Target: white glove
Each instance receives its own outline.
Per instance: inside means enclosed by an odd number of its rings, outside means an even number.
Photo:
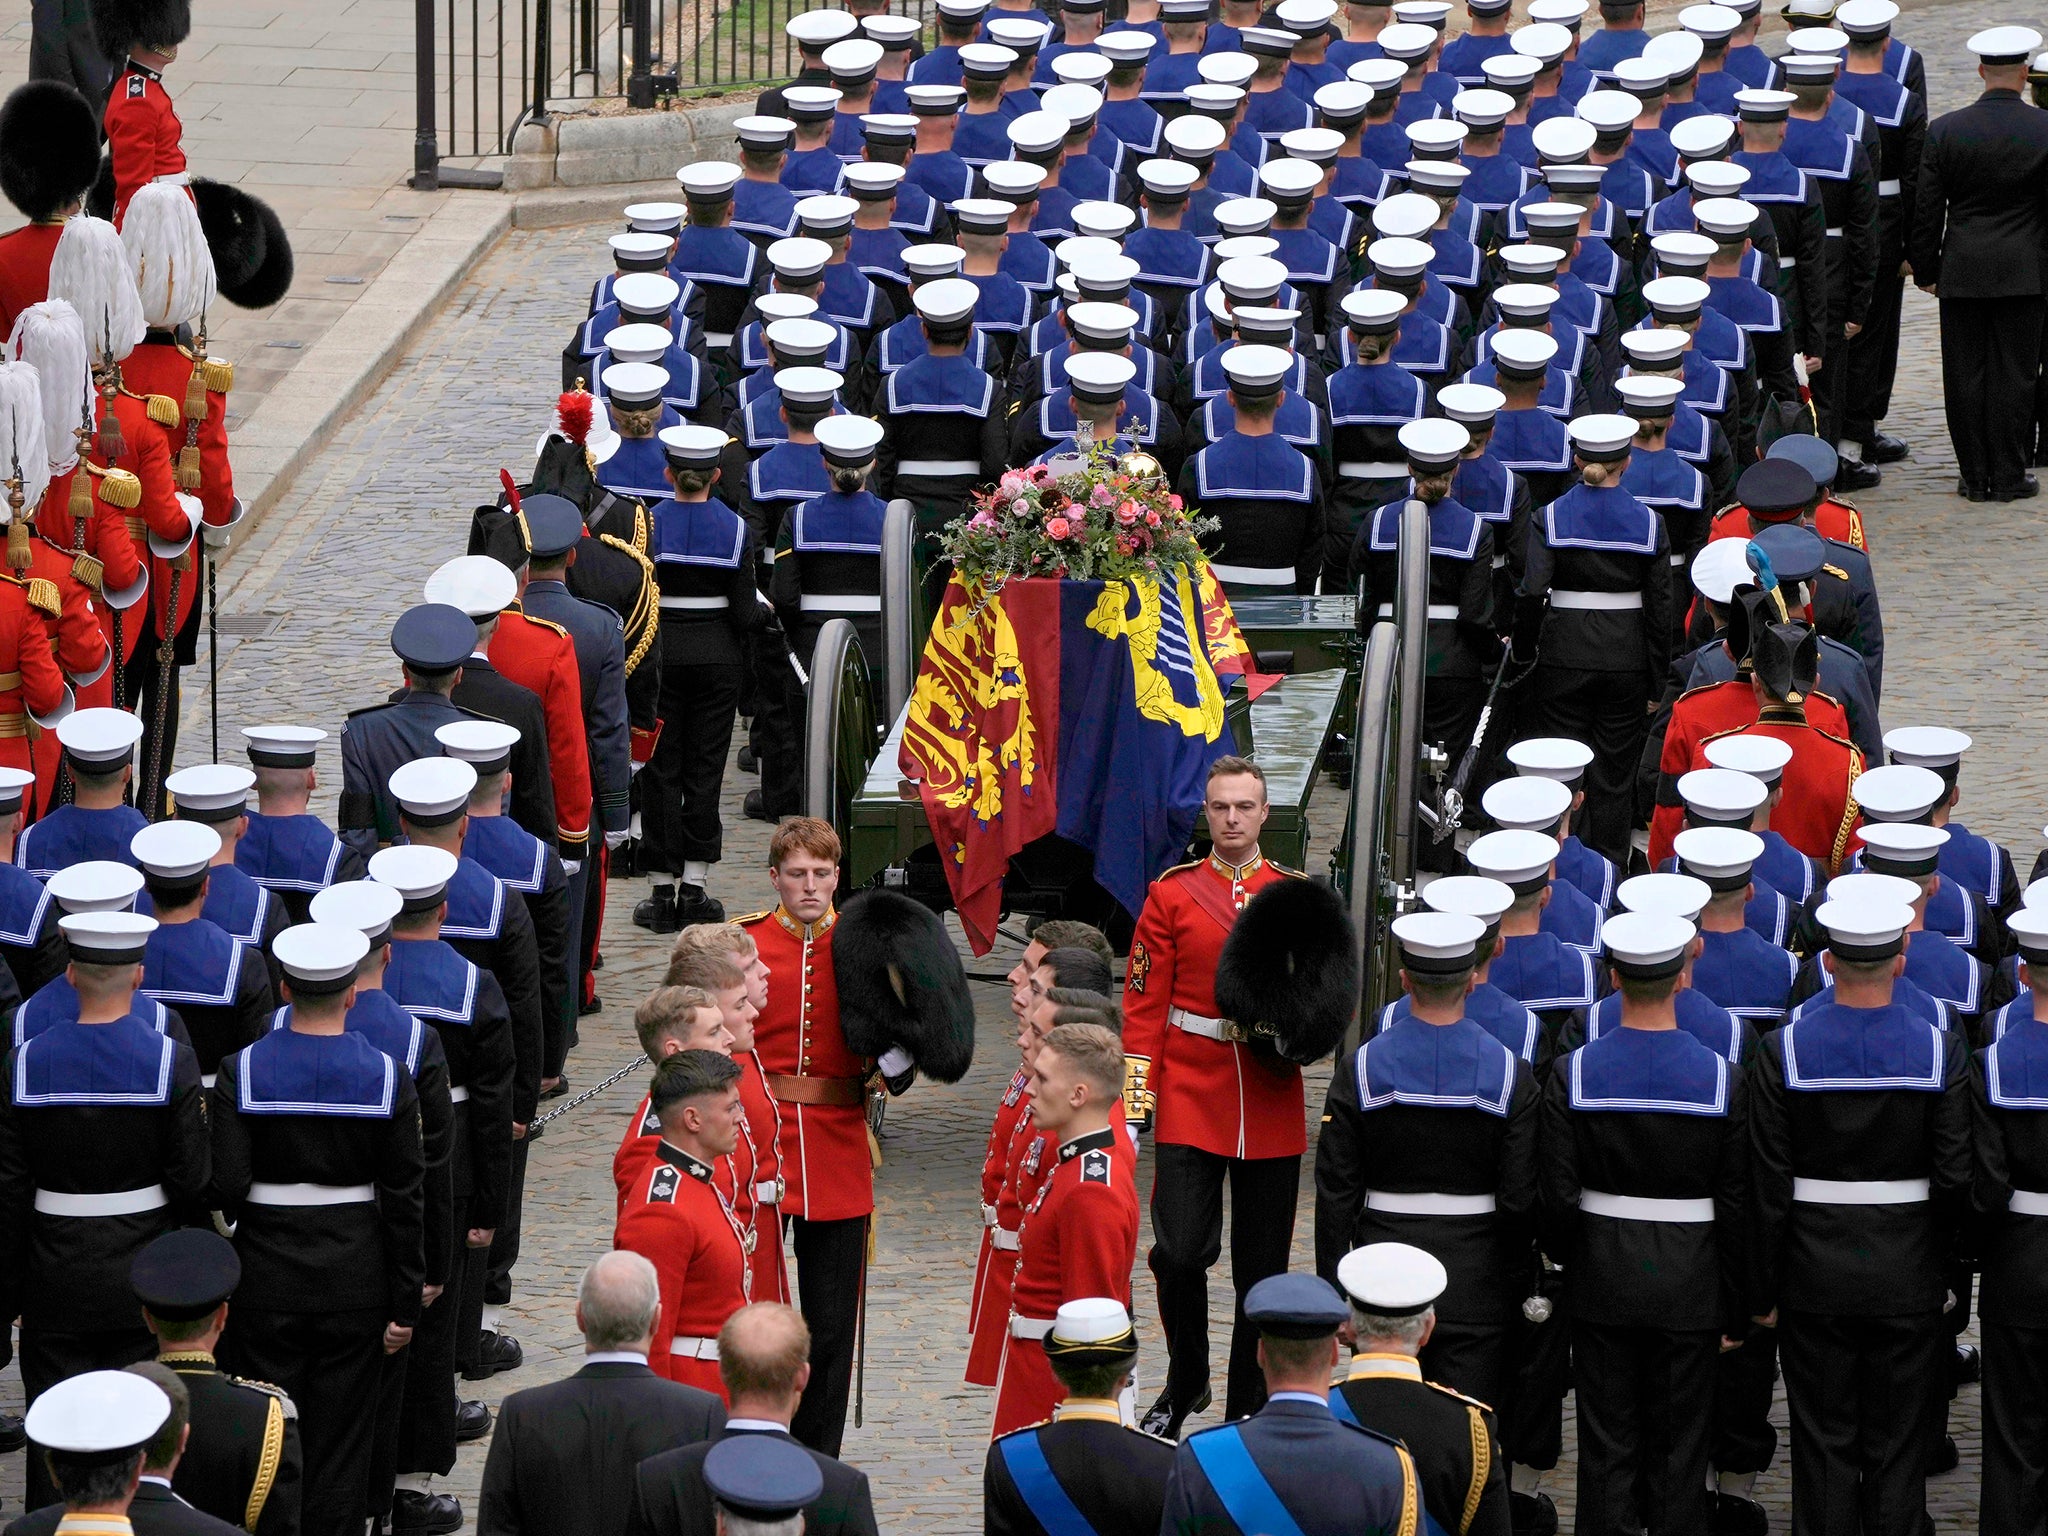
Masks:
[[[915,1058],[906,1050],[900,1046],[893,1046],[878,1058],[878,1066],[885,1077],[898,1077],[915,1066]]]
[[[200,532],[206,549],[217,551],[225,550],[232,542],[232,531],[230,527],[223,525],[202,524]]]
[[[571,860],[565,859],[562,864],[566,875],[572,878],[579,874],[583,865],[583,860]]]
[[[631,837],[630,830],[604,832],[604,840],[607,850],[615,850]]]

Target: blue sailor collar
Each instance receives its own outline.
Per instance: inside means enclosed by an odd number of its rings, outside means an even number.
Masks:
[[[1418,374],[1440,373],[1448,368],[1451,358],[1451,339],[1447,327],[1423,314],[1419,307],[1401,318],[1397,339],[1386,359]]]
[[[937,200],[918,182],[906,180],[898,184],[887,228],[912,236],[930,237],[936,224]]]
[[[441,1023],[468,1025],[473,1022],[480,971],[444,940],[408,940],[394,938],[390,945],[390,957],[383,980],[383,990],[410,1015]]]
[[[1994,1042],[2003,1038],[2012,1029],[2035,1021],[2031,991],[2023,989],[2017,996],[1999,1008],[1989,1019],[1988,1038]]]
[[[288,1027],[274,1030],[241,1051],[237,1057],[238,1111],[257,1115],[328,1116],[387,1119],[394,1113],[397,1064],[360,1034],[318,1035],[296,1033]]]
[[[266,888],[313,892],[321,891],[334,882],[343,847],[337,835],[314,815],[268,816],[254,810],[246,813],[247,828],[236,847],[235,866]]]
[[[53,899],[43,883],[17,865],[0,865],[0,945],[19,947],[33,946],[43,930],[45,917]]]
[[[934,357],[929,354],[889,374],[885,394],[890,413],[959,413],[986,418],[996,391],[996,380],[963,356]]]
[[[825,467],[821,448],[815,443],[802,444],[786,441],[772,447],[749,467],[749,490],[756,502],[807,499],[830,489],[830,476]]]
[[[1617,874],[1614,863],[1582,842],[1576,834],[1569,834],[1562,840],[1555,865],[1557,878],[1566,881],[1585,894],[1604,914],[1612,905]]]
[[[159,926],[146,941],[141,994],[172,1005],[232,1006],[236,1000],[246,948],[213,923],[203,918],[185,923]]]
[[[1930,994],[1905,975],[1894,980],[1893,1003],[1946,1034],[1952,1028],[1952,1008],[1949,1003]],[[1795,1020],[1834,1004],[1836,997],[1835,985],[1831,982],[1792,1007],[1788,1018]]]
[[[471,816],[468,820],[463,846],[464,855],[473,859],[505,885],[528,894],[539,893],[545,882],[548,847],[507,816]]]
[[[1429,264],[1429,270],[1445,283],[1455,288],[1477,288],[1483,276],[1483,257],[1477,247],[1450,229],[1434,231],[1429,239],[1435,255]]]
[[[752,286],[757,279],[761,256],[758,248],[735,230],[685,226],[679,235],[676,249],[668,264],[672,276],[719,287]]]
[[[1135,379],[1125,390],[1121,408],[1115,420],[1116,435],[1144,445],[1156,444],[1159,433],[1159,411],[1157,401],[1142,391]],[[1052,441],[1071,438],[1078,429],[1078,420],[1072,408],[1071,396],[1063,390],[1041,396],[1038,411],[1038,427],[1042,436]]]
[[[1429,506],[1429,551],[1432,556],[1469,560],[1475,555],[1485,523],[1476,515],[1450,496]],[[1386,552],[1398,549],[1400,520],[1406,497],[1380,505],[1373,514],[1369,546],[1376,551]]]
[[[1134,231],[1123,241],[1123,252],[1140,265],[1135,281],[1182,289],[1193,289],[1201,283],[1207,266],[1207,253],[1198,240],[1184,230],[1162,230],[1145,227]]]
[[[1895,129],[1903,124],[1913,97],[1901,81],[1888,74],[1859,74],[1842,71],[1836,77],[1835,92],[1868,114],[1880,127]]]
[[[1739,1019],[1694,985],[1679,989],[1674,996],[1678,1032],[1689,1035],[1732,1064],[1741,1062],[1743,1035]],[[1622,1032],[1620,993],[1610,993],[1599,1001],[1586,1016],[1585,1037],[1590,1043]]]
[[[818,296],[818,314],[825,319],[852,329],[868,329],[875,323],[880,297],[876,289],[860,269],[848,260],[825,267],[823,283]]]
[[[999,263],[999,272],[1006,273],[1028,290],[1047,294],[1054,289],[1057,275],[1057,263],[1051,251],[1041,239],[1027,232],[1010,233],[1009,243]]]
[[[1276,256],[1287,269],[1288,280],[1294,284],[1323,285],[1333,282],[1337,275],[1339,255],[1335,246],[1313,229],[1269,230],[1269,235],[1279,243]]]
[[[1514,501],[1514,477],[1488,448],[1477,455],[1460,460],[1453,478],[1452,495],[1488,524],[1506,523],[1511,519]]]
[[[2048,1109],[2048,1026],[2034,1021],[2029,1017],[2000,1032],[1986,1053],[1985,1064],[1987,1097],[1992,1105],[2003,1109],[2032,1110]]]
[[[1970,890],[1980,893],[1994,905],[2000,900],[2004,872],[2009,866],[2009,858],[2000,846],[1951,818],[1945,825],[1950,839],[1939,849],[1938,866],[1943,874]]]
[[[169,1101],[176,1043],[131,1015],[109,1023],[88,1025],[72,1020],[55,1023],[25,1043],[16,1055],[12,1098],[17,1107],[97,1106],[112,1107],[161,1106]]]
[[[1542,1040],[1542,1025],[1538,1016],[1489,982],[1477,983],[1466,997],[1465,1014],[1522,1060],[1532,1064]],[[1377,1032],[1381,1033],[1412,1016],[1411,998],[1404,994],[1380,1010]]]
[[[446,890],[447,912],[440,931],[443,937],[493,940],[499,937],[504,919],[505,885],[475,859],[465,855],[459,859],[457,869]]]
[[[682,503],[669,499],[652,507],[653,545],[652,557],[657,564],[679,564],[737,568],[743,560],[746,526],[736,513],[715,497],[700,503]]]
[[[1723,1117],[1728,1112],[1730,1059],[1684,1030],[1650,1031],[1618,1027],[1572,1053],[1569,1088],[1570,1106],[1579,1111],[1683,1114],[1704,1117]]]
[[[1945,934],[1931,929],[1921,929],[1908,935],[1906,975],[1933,996],[1951,1004],[1964,1013],[1975,1013],[1980,1009],[1983,986],[1983,966]]]
[[[791,546],[799,552],[881,554],[886,503],[866,490],[849,494],[833,491],[797,506],[791,520]]]
[[[1939,1091],[1944,1085],[1944,1050],[1942,1033],[1895,1001],[1882,1009],[1854,1009],[1835,1003],[1804,1011],[1781,1030],[1786,1088],[1796,1091]]]
[[[419,1019],[409,1014],[384,991],[377,989],[358,990],[356,1002],[349,1008],[345,1020],[345,1031],[360,1034],[383,1053],[403,1062],[409,1073],[417,1076],[425,1026]],[[272,1030],[287,1028],[290,1010],[288,1005],[274,1010]]]
[[[1666,447],[1687,462],[1696,466],[1705,463],[1710,458],[1711,436],[1707,419],[1682,399],[1676,402],[1670,427],[1666,430]]]
[[[1310,461],[1277,434],[1251,438],[1234,432],[1200,451],[1195,458],[1197,497],[1225,496],[1236,499],[1303,500],[1312,495],[1314,474]]]
[[[1694,961],[1693,986],[1736,1017],[1777,1023],[1786,1011],[1785,1003],[1798,971],[1798,960],[1747,926],[1731,932],[1701,932],[1702,952]]]
[[[1580,238],[1578,251],[1569,266],[1569,271],[1594,291],[1611,300],[1617,293],[1623,268],[1620,257],[1604,239]]]
[[[1758,152],[1738,151],[1731,156],[1732,161],[1750,171],[1750,179],[1742,188],[1743,200],[1755,203],[1804,203],[1808,196],[1805,171],[1781,151]]]
[[[68,979],[60,973],[24,1001],[16,1011],[12,1026],[12,1044],[21,1046],[56,1024],[77,1022],[80,1012],[80,999]],[[168,1035],[169,1013],[161,1002],[138,996],[131,1004],[131,1012],[160,1034]]]
[[[1305,396],[1290,390],[1282,398],[1275,415],[1275,434],[1300,448],[1309,449],[1320,447],[1324,437],[1321,414]],[[1236,429],[1235,411],[1227,393],[1208,396],[1202,403],[1202,436],[1209,441],[1216,441]]]
[[[1488,973],[1489,981],[1533,1011],[1586,1008],[1595,1001],[1596,987],[1593,955],[1564,943],[1553,934],[1539,933],[1506,938]]]
[[[1767,829],[1760,834],[1765,844],[1765,851],[1752,868],[1754,876],[1798,903],[1805,903],[1813,894],[1817,883],[1813,862],[1775,830]]]
[[[1693,233],[1695,229],[1692,194],[1689,184],[1678,188],[1652,205],[1646,217],[1646,229],[1651,236],[1669,233]]]
[[[666,457],[657,438],[622,439],[607,461],[598,468],[598,483],[615,495],[638,500],[649,506],[670,498],[672,491],[665,481]],[[262,883],[275,886],[283,883],[252,871]],[[241,862],[241,849],[249,840],[246,834],[237,852],[237,863]]]
[[[1461,161],[1470,171],[1463,190],[1463,197],[1485,212],[1495,212],[1512,204],[1521,195],[1521,165],[1504,152],[1486,157],[1462,156]]]
[[[1198,401],[1222,393],[1229,388],[1228,378],[1222,366],[1223,348],[1217,348],[1203,354],[1197,361],[1189,387],[1190,394]],[[1290,393],[1305,392],[1307,372],[1306,359],[1298,352],[1294,352],[1284,387]]]
[[[1565,424],[1554,415],[1538,407],[1516,410],[1503,409],[1497,415],[1489,449],[1508,469],[1520,472],[1569,472],[1572,467],[1570,440]]]
[[[267,926],[273,898],[265,888],[236,865],[214,865],[208,872],[208,892],[201,910],[202,919],[218,926],[231,938],[243,944],[261,944]],[[149,911],[146,893],[137,898],[137,911]]]
[[[1515,1085],[1517,1056],[1483,1027],[1467,1017],[1454,1025],[1432,1025],[1409,1017],[1360,1045],[1355,1061],[1361,1108],[1368,1110],[1395,1103],[1424,1108],[1477,1110],[1503,1119],[1508,1113]]]
[[[1545,541],[1552,547],[1586,548],[1647,555],[1655,552],[1658,530],[1658,516],[1619,486],[1593,487],[1578,482],[1543,510]]]
[[[1747,332],[1774,334],[1782,328],[1782,307],[1779,299],[1746,276],[1710,276],[1706,279],[1710,290],[1709,302],[1713,308]]]
[[[1703,509],[1706,491],[1704,475],[1669,446],[1659,450],[1635,449],[1620,483],[1621,488],[1648,506],[1659,509],[1670,507],[1698,511]]]
[[[1783,152],[1790,161],[1809,174],[1831,181],[1847,180],[1853,168],[1855,141],[1833,123],[1792,118],[1787,121]]]
[[[56,872],[77,863],[100,860],[137,865],[129,847],[135,833],[149,824],[141,812],[128,805],[92,810],[74,804],[57,807],[22,831],[16,843],[15,863],[43,881]]]

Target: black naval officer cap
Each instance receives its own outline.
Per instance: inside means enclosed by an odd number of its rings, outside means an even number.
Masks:
[[[1331,1336],[1350,1318],[1348,1302],[1320,1276],[1303,1273],[1282,1273],[1258,1281],[1244,1297],[1245,1316],[1263,1333],[1280,1338],[1307,1340]]]
[[[1755,531],[1751,541],[1766,555],[1779,585],[1811,581],[1819,574],[1825,561],[1825,546],[1819,534],[1801,523],[1770,524]]]
[[[795,1441],[776,1436],[739,1434],[714,1444],[703,1462],[704,1481],[719,1505],[737,1515],[763,1522],[782,1520],[801,1512],[823,1494],[822,1474],[811,1454]]]
[[[242,1267],[234,1246],[214,1231],[202,1228],[182,1228],[156,1238],[137,1253],[131,1265],[131,1285],[137,1301],[148,1314],[166,1321],[192,1321],[208,1316],[231,1297],[240,1282]]]
[[[477,638],[476,626],[469,616],[450,604],[422,603],[407,610],[394,625],[390,637],[391,649],[407,666],[424,673],[444,673],[454,671],[475,652]]]
[[[1790,518],[1814,502],[1819,494],[1813,475],[1790,459],[1768,458],[1751,466],[1742,473],[1736,488],[1737,499],[1756,517],[1774,521]]]
[[[569,498],[551,494],[525,496],[522,502],[531,557],[544,561],[559,557],[575,548],[584,536],[585,528],[581,512]]]

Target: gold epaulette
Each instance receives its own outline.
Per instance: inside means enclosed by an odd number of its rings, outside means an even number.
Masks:
[[[758,911],[728,919],[734,926],[746,926],[754,924],[772,917],[774,909],[763,909]]]
[[[144,401],[146,414],[151,421],[163,427],[170,428],[180,425],[182,418],[180,407],[171,397],[159,394],[140,395],[124,389],[123,394]]]
[[[1678,697],[1678,702],[1696,694],[1723,687],[1732,682],[1747,682],[1749,675],[1746,671],[1738,671],[1737,676],[1698,684],[1683,690]],[[1748,726],[1732,728],[1738,730],[1747,730]]]
[[[1160,873],[1154,880],[1162,880],[1172,875],[1197,868],[1206,863],[1207,859],[1195,859],[1168,868]]]
[[[207,391],[224,395],[232,391],[234,381],[234,364],[228,360],[202,355],[193,347],[179,342],[178,349],[181,355],[194,363]]]
[[[85,552],[80,552],[75,555],[73,566],[74,578],[96,595],[102,594],[104,589],[104,564],[95,557]]]
[[[1284,877],[1300,879],[1308,878],[1303,871],[1279,864],[1276,860],[1267,859],[1266,864]]]
[[[260,1392],[279,1401],[287,1417],[294,1419],[298,1417],[295,1403],[283,1388],[272,1383],[223,1372],[223,1376],[236,1386]]]
[[[125,511],[138,507],[142,498],[142,487],[138,476],[127,470],[119,468],[101,469],[91,464],[89,460],[81,460],[82,465],[89,477],[97,482],[96,492],[100,500],[111,506]]]
[[[58,618],[62,611],[61,593],[55,582],[46,578],[32,577],[24,582],[28,604],[52,619]]]
[[[1822,572],[1844,581],[1850,580],[1849,573],[1844,569],[1831,563],[1824,563],[1821,568]]]
[[[634,505],[634,529],[632,542],[634,553],[644,555],[651,530],[651,521],[643,501],[635,500]]]
[[[566,638],[568,634],[566,628],[558,623],[527,613],[522,609],[516,607],[513,611],[531,623],[549,630]]]
[[[1445,1395],[1486,1413],[1494,1412],[1491,1405],[1456,1390],[1439,1382],[1425,1379],[1423,1384]]]

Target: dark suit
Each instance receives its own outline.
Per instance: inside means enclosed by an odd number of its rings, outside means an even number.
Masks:
[[[589,1363],[568,1379],[512,1393],[501,1407],[483,1475],[477,1530],[480,1536],[620,1536],[632,1502],[631,1470],[653,1455],[710,1439],[725,1423],[725,1408],[715,1395],[658,1377],[645,1365],[626,1362]]]
[[[1963,482],[1971,492],[2007,492],[2018,488],[2024,474],[2041,352],[2044,294],[2048,292],[2048,115],[2009,90],[1990,90],[1972,104],[1939,117],[1928,129],[1907,253],[1918,285],[1939,285],[1946,415]]]
[[[240,1528],[193,1508],[163,1484],[143,1480],[139,1485],[127,1514],[137,1536],[234,1536]],[[5,1527],[4,1536],[51,1536],[66,1512],[62,1504],[52,1504],[20,1516]]]
[[[642,1462],[636,1471],[631,1513],[626,1523],[627,1536],[716,1536],[714,1505],[703,1478],[703,1464],[712,1442],[706,1442],[668,1451]],[[858,1469],[825,1454],[805,1447],[823,1474],[823,1493],[804,1513],[804,1536],[878,1536],[867,1475]],[[727,1430],[725,1434],[771,1432],[751,1430]]]
[[[196,1351],[172,1351],[158,1358],[181,1377],[190,1397],[191,1440],[173,1475],[175,1488],[189,1504],[262,1536],[299,1536],[302,1463],[296,1409],[281,1390],[221,1372],[211,1355]]]
[[[1095,1420],[1067,1419],[1021,1429],[990,1446],[984,1472],[984,1536],[1046,1536],[1048,1529],[1012,1470],[1012,1458],[1035,1443],[1039,1455],[1065,1495],[1099,1533],[1158,1531],[1175,1450],[1173,1443],[1118,1424]]]

